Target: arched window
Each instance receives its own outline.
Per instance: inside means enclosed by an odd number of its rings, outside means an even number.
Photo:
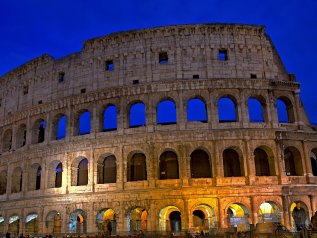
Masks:
[[[129,128],[142,126],[146,125],[146,112],[144,103],[140,102],[134,104],[130,106],[129,121]]]
[[[23,177],[22,169],[20,167],[16,167],[18,168],[15,168],[12,174],[11,180],[12,178],[11,189],[11,193],[18,193],[22,191],[22,183],[23,185],[22,181]]]
[[[212,176],[212,168],[208,154],[205,151],[201,150],[195,150],[195,151],[191,153],[190,159],[191,177],[194,178],[211,178]]]
[[[302,176],[303,174],[303,170],[302,165],[300,152],[294,147],[289,147],[284,150],[284,157],[285,169],[286,175],[291,176]]]
[[[3,149],[4,153],[6,151],[10,151],[12,148],[12,131],[13,130],[9,129],[5,131],[3,135]]]
[[[79,118],[78,129],[78,135],[82,135],[89,134],[91,130],[90,113],[89,111],[84,111],[80,114]]]
[[[82,159],[79,164],[78,167],[77,184],[77,186],[87,185],[88,183],[88,160],[86,159]]]
[[[116,130],[117,128],[117,109],[115,105],[108,105],[105,109],[103,113],[103,131],[109,131]]]
[[[26,143],[26,126],[27,125],[23,124],[19,126],[16,133],[16,147],[19,148],[23,147]]]
[[[172,232],[181,232],[181,213],[178,211],[172,211],[169,216],[171,231]]]
[[[29,169],[29,174],[28,179],[29,177],[28,184],[28,190],[31,191],[35,190],[39,190],[41,186],[41,175],[42,171],[41,166],[37,163],[33,164],[32,164]]]
[[[6,193],[7,179],[7,172],[5,171],[1,171],[0,174],[0,195],[2,195]]]
[[[228,97],[223,97],[218,100],[218,108],[219,122],[235,122],[237,121],[236,106],[235,102],[230,98]]]
[[[163,153],[162,153],[159,160],[160,176],[160,178],[161,180],[166,179],[178,179],[179,177],[179,172],[177,155],[173,152],[171,151],[167,151]]]
[[[293,106],[291,102],[288,98],[284,97],[279,97],[276,101],[277,112],[278,118],[278,122],[281,123],[293,123],[295,120],[294,115],[294,111]]]
[[[248,99],[248,103],[249,121],[252,122],[256,122],[254,123],[260,122],[264,122],[263,109],[263,107],[261,103],[258,99],[252,97]]]
[[[239,155],[234,149],[225,149],[223,153],[223,163],[224,173],[224,177],[236,177],[243,176],[243,172]]]
[[[35,190],[39,190],[41,186],[41,175],[42,171],[41,166],[39,166],[36,172],[36,185]]]
[[[128,162],[128,172],[127,170],[128,181],[138,181],[145,180],[147,179],[146,162],[146,158],[144,154],[140,153],[135,153]]]
[[[60,116],[57,122],[55,135],[56,135],[55,139],[58,140],[62,139],[66,137],[66,115],[60,115]]]
[[[256,172],[256,176],[270,176],[270,169],[268,157],[267,153],[262,149],[258,148],[256,148],[254,152],[254,159]]]
[[[314,176],[317,176],[317,148],[314,148],[311,153],[310,159],[311,159],[312,172]]]
[[[46,123],[43,119],[39,119],[34,123],[32,137],[32,142],[33,144],[37,143],[41,143],[44,142],[45,138],[45,133]]]
[[[62,164],[61,162],[56,166],[55,173],[55,188],[63,187],[62,186],[62,173],[63,171]]]
[[[98,166],[97,170],[98,176],[98,184],[111,183],[116,183],[116,172],[117,174],[116,167],[116,160],[115,156],[111,155],[104,158],[101,158],[98,162]]]
[[[168,124],[175,124],[177,121],[176,107],[175,102],[174,102],[171,100],[163,100],[165,101],[161,101],[157,106],[157,124],[167,125]]]
[[[47,214],[45,222],[46,228],[46,233],[52,234],[56,234],[61,233],[61,217],[60,213],[54,210],[52,211],[51,211]]]
[[[187,104],[187,121],[190,122],[194,121],[207,122],[207,116],[206,105],[204,101],[200,99],[196,98],[192,98],[194,99],[190,99]]]

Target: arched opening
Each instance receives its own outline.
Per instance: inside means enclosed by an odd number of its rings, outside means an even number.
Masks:
[[[61,161],[57,160],[55,160],[51,162],[48,167],[47,185],[48,188],[58,188],[62,187],[62,179],[63,167]]]
[[[81,135],[90,134],[91,130],[91,120],[90,116],[91,116],[89,111],[85,110],[79,114],[78,131],[78,135]]]
[[[317,148],[314,148],[311,152],[311,157],[310,155],[312,170],[312,172],[314,176],[317,176]]]
[[[193,178],[211,178],[212,176],[212,166],[210,161],[209,156],[205,151],[199,149],[194,151],[193,151],[190,156],[190,160],[191,176]]]
[[[127,224],[129,232],[134,232],[143,231],[143,232],[147,231],[147,218],[148,214],[146,210],[144,208],[140,207],[134,207],[128,214],[128,220],[127,218],[128,224]]]
[[[63,171],[62,164],[61,162],[56,166],[55,173],[55,188],[59,188],[62,187],[62,173]]]
[[[170,100],[163,100],[165,101],[161,101],[157,106],[157,124],[166,125],[171,124],[175,124],[177,121],[176,106],[174,101]]]
[[[26,219],[25,220],[25,233],[28,234],[37,234],[38,232],[38,215],[34,213],[32,214],[27,215]]]
[[[250,228],[248,218],[249,217],[248,210],[244,205],[237,203],[231,203],[227,210],[228,222],[229,227],[234,227],[238,230],[236,231],[246,231],[250,230]]]
[[[145,180],[147,179],[146,162],[146,158],[144,154],[140,153],[137,153],[133,155],[128,162],[127,176],[127,180],[130,181],[138,181]]]
[[[87,232],[87,217],[86,212],[80,209],[78,209],[71,213],[69,219],[70,219],[69,226],[69,232],[73,234],[75,233],[78,234],[86,234]]]
[[[250,97],[248,100],[248,104],[249,120],[250,122],[259,123],[264,122],[264,115],[263,108],[264,110],[262,103],[256,98]]]
[[[36,163],[31,166],[29,170],[29,176],[28,187],[29,191],[38,190],[40,189],[41,185],[41,177],[42,169],[40,165]]]
[[[61,114],[57,116],[53,123],[53,137],[55,137],[51,139],[54,139],[58,140],[62,139],[66,137],[66,122],[67,120],[66,115],[62,114]]]
[[[267,153],[262,149],[260,148],[256,148],[254,151],[254,160],[256,172],[256,176],[271,176],[270,169],[269,161]]]
[[[132,104],[129,111],[129,127],[131,128],[135,127],[144,126],[146,125],[146,109],[144,103],[140,102],[138,102],[133,104]]]
[[[7,172],[5,171],[1,171],[0,174],[0,195],[6,194],[7,180]]]
[[[117,171],[116,166],[116,158],[114,155],[110,155],[105,157],[100,158],[97,165],[98,165],[97,170],[98,177],[97,178],[98,184],[111,183],[116,183],[116,175]]]
[[[19,126],[16,133],[16,147],[19,148],[23,147],[26,143],[26,126],[27,125],[23,124]]]
[[[229,148],[230,149],[225,149],[223,152],[223,163],[224,173],[224,177],[238,177],[243,176],[243,165],[242,160],[239,155],[236,151],[236,150]]]
[[[291,101],[286,97],[279,97],[276,101],[277,112],[278,118],[278,122],[281,123],[292,123],[295,121],[294,112],[293,106]]]
[[[181,215],[180,211],[177,207],[173,206],[167,206],[160,211],[159,216],[159,226],[161,231],[168,231],[177,233],[182,231],[181,223]]]
[[[159,160],[160,178],[161,180],[168,179],[178,179],[179,177],[178,159],[176,154],[174,152],[170,151],[165,151],[167,152],[162,153]]]
[[[108,105],[103,112],[103,131],[112,131],[117,129],[117,107],[114,105]]]
[[[215,232],[216,226],[216,218],[215,213],[213,208],[208,205],[202,204],[198,204],[200,205],[195,206],[192,213],[193,219],[193,224],[194,232],[197,233],[201,233],[203,230],[205,234],[206,233],[212,234]]]
[[[218,111],[219,121],[220,123],[229,122],[236,122],[238,121],[237,114],[236,103],[229,97],[223,97],[218,100]]]
[[[116,215],[113,209],[103,209],[98,213],[97,218],[97,225],[98,233],[104,234],[115,235],[116,235],[117,231]],[[111,234],[109,234],[109,231],[111,231]]]
[[[45,224],[46,229],[46,233],[53,234],[57,234],[61,233],[61,216],[59,212],[55,211],[50,211],[46,217]]]
[[[294,147],[287,147],[284,151],[284,155],[285,171],[287,176],[301,176],[303,175],[303,171],[301,157],[300,152]]]
[[[0,235],[2,235],[3,237],[4,231],[4,217],[0,215]]]
[[[302,230],[310,224],[309,215],[308,209],[305,203],[301,201],[295,201],[290,204],[291,223],[291,226],[292,230],[296,231],[300,231]]]
[[[2,150],[3,152],[10,151],[12,148],[12,131],[13,130],[9,129],[5,131],[3,135],[3,140],[2,138],[3,144]]]
[[[280,212],[278,206],[273,202],[267,201],[269,202],[263,202],[260,206],[258,212],[258,217],[259,223],[274,222],[281,222]]]
[[[18,193],[22,191],[22,183],[23,185],[22,181],[23,177],[22,169],[20,167],[16,167],[18,168],[15,168],[12,174],[12,175],[11,179],[12,177],[11,189],[11,193]]]
[[[89,184],[88,183],[88,160],[85,158],[80,161],[78,166],[77,181],[77,186],[81,186]]]
[[[18,235],[19,233],[19,219],[20,219],[18,215],[13,215],[11,216],[10,216],[8,224],[8,231],[11,235],[12,234]]]
[[[32,142],[33,144],[40,143],[44,142],[45,138],[45,133],[46,123],[43,119],[39,119],[34,123],[32,137]]]
[[[196,121],[203,122],[207,122],[207,114],[206,105],[204,101],[198,98],[192,98],[194,99],[190,99],[187,104],[187,121],[189,122]]]

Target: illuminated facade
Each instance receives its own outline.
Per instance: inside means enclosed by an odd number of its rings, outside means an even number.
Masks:
[[[262,26],[231,24],[201,24],[163,27],[116,33],[86,41],[81,51],[56,60],[47,55],[34,59],[4,75],[0,79],[0,125],[1,141],[0,172],[0,233],[26,234],[41,233],[96,233],[107,229],[107,223],[111,223],[113,233],[142,231],[218,231],[235,226],[239,230],[248,230],[250,225],[268,221],[279,221],[290,229],[295,226],[291,214],[295,201],[299,201],[309,217],[316,211],[317,179],[317,131],[309,123],[299,97],[299,85],[294,76],[287,73],[270,39]],[[260,113],[254,115],[255,108]]]

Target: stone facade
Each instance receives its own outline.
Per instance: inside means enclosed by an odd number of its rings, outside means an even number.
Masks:
[[[294,76],[287,73],[269,37],[262,26],[231,24],[201,24],[163,27],[116,33],[86,41],[81,51],[56,60],[47,54],[35,59],[0,77],[0,129],[1,141],[0,172],[0,232],[22,233],[93,233],[104,229],[105,222],[112,221],[113,233],[130,232],[142,229],[147,231],[220,230],[235,226],[242,231],[263,221],[279,221],[290,229],[295,228],[291,214],[296,202],[300,202],[309,217],[316,211],[317,195],[316,159],[317,155],[317,132],[309,123],[299,96],[299,85]],[[160,123],[157,116],[159,103],[166,101],[172,103],[176,110],[176,121],[172,123]],[[205,121],[188,121],[187,109],[192,98],[204,104],[206,117]],[[221,120],[219,102],[223,98],[231,100],[235,107],[235,120]],[[137,103],[144,105],[146,122],[135,126],[131,126],[131,108]],[[249,98],[257,99],[261,106],[263,121],[257,122],[250,120]],[[110,130],[104,129],[105,110],[110,106],[116,109],[116,126]],[[79,127],[81,116],[86,112],[90,113],[90,133],[82,133]],[[287,116],[287,123],[278,119],[277,100],[284,102]],[[66,135],[59,137],[57,131],[61,117],[66,118]]]

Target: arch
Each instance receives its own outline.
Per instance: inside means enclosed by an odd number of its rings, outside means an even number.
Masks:
[[[136,181],[147,180],[146,161],[146,156],[142,153],[136,153],[129,159],[128,163],[127,174],[127,181]]]
[[[289,98],[282,96],[278,98],[277,97],[276,104],[278,118],[278,122],[281,123],[294,123],[295,121],[294,109],[291,101]]]
[[[144,103],[142,102],[136,102],[131,105],[129,109],[129,127],[131,128],[135,127],[144,126],[146,125],[146,108]]]
[[[48,167],[48,182],[47,187],[50,188],[58,188],[62,187],[62,180],[63,166],[60,160],[55,160],[51,162]]]
[[[7,180],[7,172],[4,170],[0,172],[0,195],[6,194]]]
[[[293,230],[298,231],[302,230],[304,227],[308,227],[309,223],[310,225],[309,216],[309,210],[305,203],[301,201],[294,201],[290,204],[289,211],[290,209],[291,219],[291,226]]]
[[[197,204],[199,205],[195,205],[192,209],[193,223],[193,228],[194,226],[195,233],[199,233],[202,231],[210,233],[209,231],[216,229],[216,217],[215,213],[214,208],[206,204]]]
[[[97,178],[98,184],[111,183],[116,183],[116,176],[117,172],[116,163],[116,157],[113,155],[108,155],[110,156],[102,157],[98,160],[97,166]]]
[[[174,124],[177,122],[177,118],[176,105],[174,101],[170,99],[166,100],[164,100],[160,102],[159,103],[157,106],[157,124],[165,125],[170,124]]]
[[[291,147],[287,147],[284,151],[284,157],[285,171],[287,176],[301,176],[303,175],[303,171],[301,155],[297,148],[290,146]]]
[[[60,213],[55,210],[54,210],[52,211],[51,211],[47,214],[45,222],[46,232],[50,234],[56,234],[61,233],[61,217]]]
[[[25,233],[28,234],[37,234],[38,232],[39,221],[38,220],[38,215],[36,213],[32,213],[32,214],[27,215],[25,221]]]
[[[223,163],[224,173],[224,177],[239,177],[244,175],[243,168],[243,163],[242,158],[235,149],[231,148],[230,148],[223,150]]]
[[[45,134],[46,124],[45,120],[41,119],[37,119],[33,125],[32,136],[32,142],[33,144],[40,143],[44,142],[45,138]]]
[[[160,178],[161,180],[168,179],[178,179],[179,177],[179,167],[177,155],[174,152],[170,151],[165,151],[160,155],[159,162],[159,170]]]
[[[187,101],[187,121],[189,122],[196,121],[203,122],[207,122],[207,115],[206,104],[202,99],[198,98],[193,98]]]
[[[168,206],[160,210],[159,217],[159,225],[160,231],[166,231],[177,232],[181,232],[182,227],[181,226],[181,213],[179,209],[177,207],[173,206]]]
[[[220,123],[229,122],[236,122],[238,121],[237,112],[237,104],[235,99],[231,96],[224,96],[218,99],[218,113],[219,121]]]
[[[87,217],[86,212],[80,209],[78,209],[76,210],[70,214],[69,221],[70,219],[69,226],[69,232],[73,234],[73,233],[82,234],[82,233],[86,234],[87,232]]]
[[[79,162],[77,170],[77,186],[81,186],[89,184],[88,183],[88,160],[85,158],[84,158]]]
[[[23,177],[22,168],[18,167],[13,170],[13,171],[11,179],[12,180],[11,187],[11,193],[18,193],[22,191]]]
[[[4,133],[3,135],[2,142],[3,142],[2,149],[3,152],[10,151],[12,148],[12,131],[11,129],[7,129]]]
[[[115,105],[111,104],[110,104],[106,106],[103,112],[103,131],[110,131],[117,130],[117,108]]]
[[[211,178],[212,176],[212,164],[210,160],[209,156],[204,150],[198,149],[194,151],[193,151],[190,156],[190,164],[191,174],[191,178]]]
[[[233,203],[231,204],[230,204],[227,210],[228,223],[229,227],[236,227],[238,231],[246,231],[250,230],[249,221],[248,222],[249,215],[247,207],[245,205],[238,203]]]
[[[1,214],[0,216],[0,235],[2,236],[4,233],[4,227],[5,225],[4,218]]]
[[[272,151],[269,147],[265,146],[258,146],[254,151],[254,160],[255,166],[256,176],[272,176],[276,175],[275,170],[274,160],[274,156]]]
[[[147,219],[148,213],[144,208],[140,207],[134,207],[128,212],[127,223],[128,230],[129,232],[144,231],[142,232],[147,231]]]
[[[32,164],[29,170],[29,174],[28,189],[30,191],[35,190],[39,190],[41,186],[41,181],[42,169],[40,165],[41,164],[36,163],[34,164]]]
[[[55,140],[60,140],[66,137],[66,126],[67,118],[65,114],[59,114],[57,115],[56,115],[53,121],[52,126],[52,139]]]
[[[90,134],[91,130],[91,115],[90,111],[86,110],[80,110],[78,114],[78,123],[77,127],[78,133],[77,135],[81,135]]]
[[[274,202],[269,201],[265,201],[259,206],[258,213],[258,219],[259,223],[274,222],[281,222],[280,210],[276,203]]]
[[[8,226],[8,231],[11,235],[12,234],[18,235],[19,233],[19,222],[20,218],[19,216],[15,214],[16,215],[12,215],[9,217]]]
[[[108,223],[112,224],[111,225],[112,232],[111,234],[115,235],[117,230],[116,215],[113,209],[105,208],[101,210],[100,210],[97,216],[97,229],[99,233],[107,234],[106,233],[110,225]]]
[[[312,171],[313,175],[316,176],[317,176],[317,148],[313,148],[315,149],[312,149],[310,156]]]
[[[249,120],[250,122],[259,123],[263,122],[265,121],[264,112],[264,104],[257,98],[253,97],[249,97],[248,100],[248,104]]]
[[[17,129],[16,136],[16,148],[20,148],[24,146],[25,146],[26,142],[26,132],[27,134],[26,126],[25,124],[21,124]]]

